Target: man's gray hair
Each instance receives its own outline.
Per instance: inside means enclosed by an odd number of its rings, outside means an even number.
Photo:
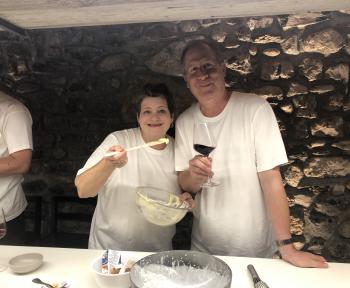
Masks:
[[[219,48],[217,43],[212,40],[206,39],[196,39],[198,40],[193,40],[188,43],[184,49],[181,56],[181,64],[184,64],[184,60],[189,50],[203,47],[203,46],[207,46],[213,53],[219,64],[224,63],[224,60],[222,56],[221,57],[221,52]]]

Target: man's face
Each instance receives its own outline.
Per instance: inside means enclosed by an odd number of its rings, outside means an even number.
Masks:
[[[199,102],[204,99],[208,97],[216,97],[217,95],[221,95],[221,93],[225,93],[225,65],[218,62],[212,50],[206,45],[202,45],[201,47],[188,50],[184,59],[185,80],[189,89]]]

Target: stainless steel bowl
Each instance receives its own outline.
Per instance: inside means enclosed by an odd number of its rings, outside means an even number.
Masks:
[[[191,269],[189,276],[193,278],[193,284],[189,283],[186,283],[186,287],[193,287],[198,288],[202,287],[219,288],[228,288],[231,286],[232,272],[229,266],[222,260],[214,256],[200,252],[183,250],[175,250],[169,251],[161,252],[147,256],[143,258],[134,264],[130,272],[131,286],[132,288],[158,287],[154,284],[154,280],[149,278],[149,267],[153,267],[156,265],[150,266],[152,264],[162,265],[169,273],[169,279],[175,280],[172,277],[177,269],[180,267],[187,269]],[[203,279],[203,284],[199,279],[195,279],[197,271],[201,273],[206,271],[207,279]],[[165,285],[169,287],[185,287],[185,284],[173,282],[173,286]],[[155,274],[155,278],[160,279],[164,274]],[[208,279],[208,275],[213,275],[213,278]],[[161,287],[162,285],[157,286]]]

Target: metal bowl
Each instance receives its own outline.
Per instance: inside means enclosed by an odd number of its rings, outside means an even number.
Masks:
[[[143,258],[134,264],[130,271],[131,287],[135,288],[182,287],[205,288],[228,288],[231,286],[232,272],[229,266],[222,260],[214,256],[200,252],[183,250],[175,250],[169,251],[161,252],[147,256]]]
[[[136,202],[146,220],[149,222],[159,226],[166,226],[173,225],[180,221],[185,215],[189,209],[189,204],[183,201],[176,195],[167,191],[152,187],[138,187],[136,193]]]

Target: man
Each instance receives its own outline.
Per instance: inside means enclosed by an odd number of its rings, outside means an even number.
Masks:
[[[282,258],[286,261],[301,267],[328,267],[323,257],[296,250],[292,244],[290,231],[289,208],[278,165],[288,162],[283,143],[274,114],[268,102],[253,94],[230,92],[225,89],[225,65],[219,55],[217,47],[211,41],[195,40],[187,45],[183,53],[184,77],[188,87],[198,102],[186,110],[178,119],[176,125],[175,163],[180,185],[186,191],[197,193],[192,234],[192,249],[220,255],[259,257],[272,257],[278,248]],[[193,125],[197,122],[208,122],[214,129],[214,135],[217,145],[211,155],[212,159],[198,155],[193,148]],[[214,182],[220,182],[219,186],[201,188],[202,184],[213,174]]]
[[[30,113],[26,107],[18,101],[6,94],[0,91],[0,206],[4,211],[7,222],[7,233],[5,237],[0,240],[0,244],[4,244],[19,245],[24,244],[25,226],[23,212],[27,206],[27,202],[21,186],[23,180],[23,176],[30,168],[33,147],[32,140],[32,119]]]

